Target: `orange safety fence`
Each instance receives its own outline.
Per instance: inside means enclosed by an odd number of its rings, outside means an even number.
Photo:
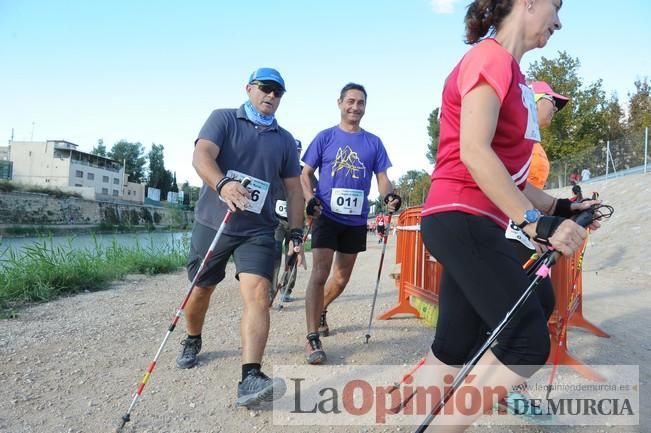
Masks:
[[[396,263],[400,265],[400,271],[396,281],[399,291],[398,304],[379,316],[379,320],[386,320],[397,314],[413,314],[420,318],[420,313],[410,302],[410,297],[414,296],[433,305],[438,304],[438,290],[442,268],[438,262],[428,253],[422,241],[420,229],[421,207],[412,207],[402,212],[399,217],[397,227]]]
[[[402,212],[399,217],[397,227],[396,263],[400,265],[400,272],[396,279],[398,290],[398,301],[396,305],[380,315],[378,320],[386,320],[398,314],[412,314],[420,318],[421,314],[412,304],[412,297],[434,306],[438,305],[439,284],[443,267],[430,255],[423,244],[420,229],[422,207],[412,207]],[[610,337],[605,332],[585,319],[582,310],[582,281],[581,262],[583,258],[580,250],[572,257],[562,256],[552,269],[551,276],[556,298],[556,305],[548,324],[552,348],[548,361],[570,366],[583,376],[591,380],[604,381],[602,376],[568,351],[566,327],[578,327],[587,330],[600,337]]]
[[[610,337],[608,334],[584,318],[582,307],[582,262],[583,258],[582,251],[578,250],[573,256],[562,256],[552,268],[551,275],[551,280],[554,290],[556,301],[555,308],[548,323],[551,341],[551,350],[548,362],[557,363],[561,365],[569,365],[584,377],[596,381],[604,381],[605,378],[580,360],[568,350],[567,337],[567,327],[577,327],[587,330],[599,337]]]

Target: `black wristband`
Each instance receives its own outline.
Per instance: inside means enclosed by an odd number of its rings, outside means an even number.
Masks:
[[[298,246],[302,244],[303,242],[303,235],[304,237],[303,229],[297,228],[294,228],[290,229],[290,236],[289,234],[290,239],[294,244],[294,246]]]
[[[306,211],[307,215],[314,216],[315,211],[315,207],[321,205],[320,201],[314,196],[307,202]]]
[[[565,218],[569,218],[575,215],[575,212],[571,208],[572,201],[568,199],[557,199],[555,208],[552,216],[556,216]]]
[[[556,216],[543,216],[539,218],[536,228],[536,235],[534,239],[536,241],[547,245],[551,245],[548,240],[551,237],[563,220],[563,218]]]
[[[221,195],[221,191],[224,186],[225,185],[230,182],[234,181],[236,180],[230,177],[224,176],[216,185],[215,189],[218,195]]]
[[[399,210],[401,206],[402,201],[400,196],[394,192],[387,194],[384,198],[384,203],[387,204],[391,201],[393,200],[397,200],[398,202],[395,207],[394,212]]]

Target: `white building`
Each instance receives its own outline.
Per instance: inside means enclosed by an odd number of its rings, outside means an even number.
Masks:
[[[34,184],[52,187],[79,189],[88,191],[92,189],[97,199],[108,198],[123,199],[123,188],[127,185],[123,166],[117,161],[77,150],[79,145],[63,140],[48,140],[44,142],[12,142],[9,147],[10,159],[13,163],[13,181],[28,184]]]

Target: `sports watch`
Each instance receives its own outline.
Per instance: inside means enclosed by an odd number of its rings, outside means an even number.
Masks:
[[[529,224],[532,224],[538,221],[542,215],[540,211],[539,210],[534,208],[535,209],[530,209],[525,211],[523,217],[523,222],[518,225],[518,228],[522,229]]]

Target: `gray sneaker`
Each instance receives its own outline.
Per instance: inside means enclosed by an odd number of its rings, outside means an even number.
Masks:
[[[183,369],[188,369],[193,367],[197,365],[198,361],[198,355],[201,349],[202,343],[201,338],[187,338],[180,343],[183,347],[181,351],[177,357],[176,362],[177,367]]]
[[[253,408],[260,406],[263,402],[270,402],[283,396],[286,391],[286,384],[284,380],[279,378],[270,378],[259,370],[253,368],[243,381],[238,383],[237,398],[236,405],[240,407]]]

